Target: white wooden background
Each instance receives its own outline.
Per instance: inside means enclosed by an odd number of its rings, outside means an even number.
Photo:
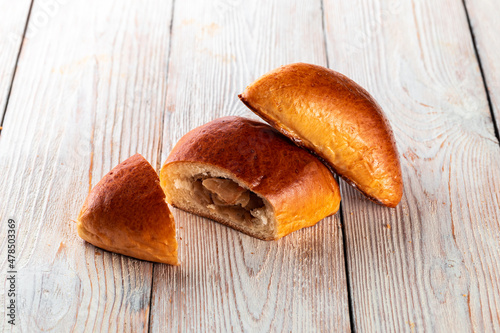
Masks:
[[[154,332],[265,331],[454,332],[500,332],[500,150],[498,132],[500,121],[500,10],[495,0],[417,0],[409,1],[337,0],[267,1],[91,0],[0,0],[0,117],[3,121],[0,137],[0,326],[4,332],[75,331]],[[255,118],[235,97],[254,79],[276,66],[299,61],[320,64],[344,73],[368,89],[383,106],[395,132],[402,163],[405,185],[404,199],[395,210],[377,206],[341,181],[343,199],[340,213],[276,242],[259,241],[205,219],[175,210],[181,267],[154,264],[107,252],[85,243],[76,235],[74,220],[90,188],[115,165],[138,151],[158,169],[177,140],[190,129],[224,115],[237,115]],[[17,220],[17,326],[6,324],[7,218]]]

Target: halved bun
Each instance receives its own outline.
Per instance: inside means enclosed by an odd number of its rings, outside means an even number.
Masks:
[[[161,185],[165,191],[168,202],[176,207],[214,220],[254,237],[266,240],[278,239],[296,230],[313,225],[325,217],[335,213],[339,209],[340,197],[338,185],[329,170],[315,157],[305,150],[297,147],[285,137],[268,125],[240,117],[225,117],[213,121],[191,131],[181,138],[172,151],[160,172]]]
[[[177,243],[175,235],[175,223],[172,215],[165,200],[165,195],[159,183],[158,175],[152,167],[140,154],[136,154],[113,168],[92,190],[87,197],[79,215],[77,222],[78,233],[81,238],[100,248],[140,259],[174,265],[178,265],[177,252]]]
[[[299,145],[308,148],[323,159],[332,169],[374,201],[385,206],[394,207],[401,201],[403,186],[399,158],[391,128],[381,108],[368,92],[356,83],[345,76],[330,69],[310,64],[297,63],[280,67],[264,75],[249,86],[239,97],[249,108]]]

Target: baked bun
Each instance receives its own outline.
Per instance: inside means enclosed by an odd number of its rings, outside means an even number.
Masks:
[[[299,145],[307,148],[322,158],[333,170],[375,202],[390,207],[395,207],[401,200],[403,189],[402,177],[399,159],[391,128],[381,108],[369,93],[356,83],[345,76],[332,70],[311,64],[297,63],[278,68],[264,75],[249,86],[239,97],[249,108]]]
[[[140,154],[136,154],[113,168],[92,190],[87,197],[77,220],[77,227],[79,236],[91,244],[106,250],[145,260],[177,265],[177,245],[174,220],[165,201],[165,195],[159,183],[158,175],[152,167]]]
[[[313,225],[325,217],[337,212],[340,204],[340,195],[338,185],[330,172],[315,156],[296,146],[277,131],[266,124],[239,117],[225,117],[210,122],[191,131],[181,138],[172,151],[160,172],[161,185],[166,193],[167,201],[174,206],[189,212],[212,219],[254,237],[266,240],[278,239],[296,230]]]

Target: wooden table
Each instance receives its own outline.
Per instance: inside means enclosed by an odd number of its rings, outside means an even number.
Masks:
[[[79,0],[0,0],[0,116],[3,120],[0,141],[0,275],[5,282],[8,276],[8,219],[15,221],[16,247],[16,326],[8,325],[8,281],[0,289],[0,322],[4,332],[70,331],[163,332],[180,331],[203,332],[213,331],[376,332],[500,332],[500,152],[498,128],[500,124],[500,12],[496,0],[427,0],[389,1],[357,0],[271,1]],[[344,73],[369,90],[384,108],[395,133],[403,167],[405,195],[396,210],[375,205],[341,181],[342,204],[340,213],[276,242],[259,241],[213,222],[174,209],[182,266],[176,267],[142,261],[104,251],[80,240],[73,222],[90,188],[115,165],[138,151],[158,169],[178,139],[189,130],[221,116],[234,115],[256,118],[236,97],[248,84],[271,68],[298,61],[320,64]]]

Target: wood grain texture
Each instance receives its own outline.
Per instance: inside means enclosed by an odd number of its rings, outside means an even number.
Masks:
[[[211,221],[174,209],[178,232],[181,267],[155,265],[151,322],[151,331],[220,331],[224,332],[311,331],[334,331],[345,332],[350,330],[342,239],[338,216],[325,219],[313,227],[296,232],[278,241],[268,242],[257,240]],[[175,142],[190,130],[220,116],[235,115],[256,118],[236,97],[246,86],[266,71],[283,64],[300,61],[322,64],[326,62],[323,38],[320,1],[291,1],[253,1],[177,1],[175,4],[162,156],[164,162]]]
[[[0,89],[0,122],[3,117],[17,59],[20,48],[31,3],[31,0],[9,1],[11,0],[0,0]]]
[[[496,123],[498,128],[500,128],[500,38],[497,37],[500,30],[500,20],[498,20],[498,2],[494,0],[471,1],[467,0],[464,3],[468,11],[469,17],[484,75],[486,81]]]
[[[324,0],[329,66],[351,77],[372,93],[385,110],[394,130],[402,160],[405,189],[404,201],[394,210],[377,206],[363,199],[360,194],[343,183],[343,207],[349,272],[355,329],[362,332],[471,332],[492,332],[500,329],[500,149],[496,138],[462,2],[458,0],[391,2],[359,0],[355,1]]]
[[[157,163],[166,90],[166,76],[172,2],[168,1],[94,1],[74,0],[59,6],[43,28],[25,42],[14,82],[0,143],[1,204],[0,209],[0,234],[7,235],[6,219],[11,217],[17,221],[17,323],[15,331],[26,332],[51,331],[57,332],[82,331],[101,331],[134,332],[147,331],[152,277],[152,264],[103,251],[83,242],[77,235],[74,221],[90,188],[116,164],[138,151],[153,163]],[[0,314],[5,332],[14,328],[4,322],[7,296],[4,288],[0,288]],[[2,278],[6,270],[6,238],[2,237],[0,251]],[[32,19],[41,8],[36,0],[32,13]]]

